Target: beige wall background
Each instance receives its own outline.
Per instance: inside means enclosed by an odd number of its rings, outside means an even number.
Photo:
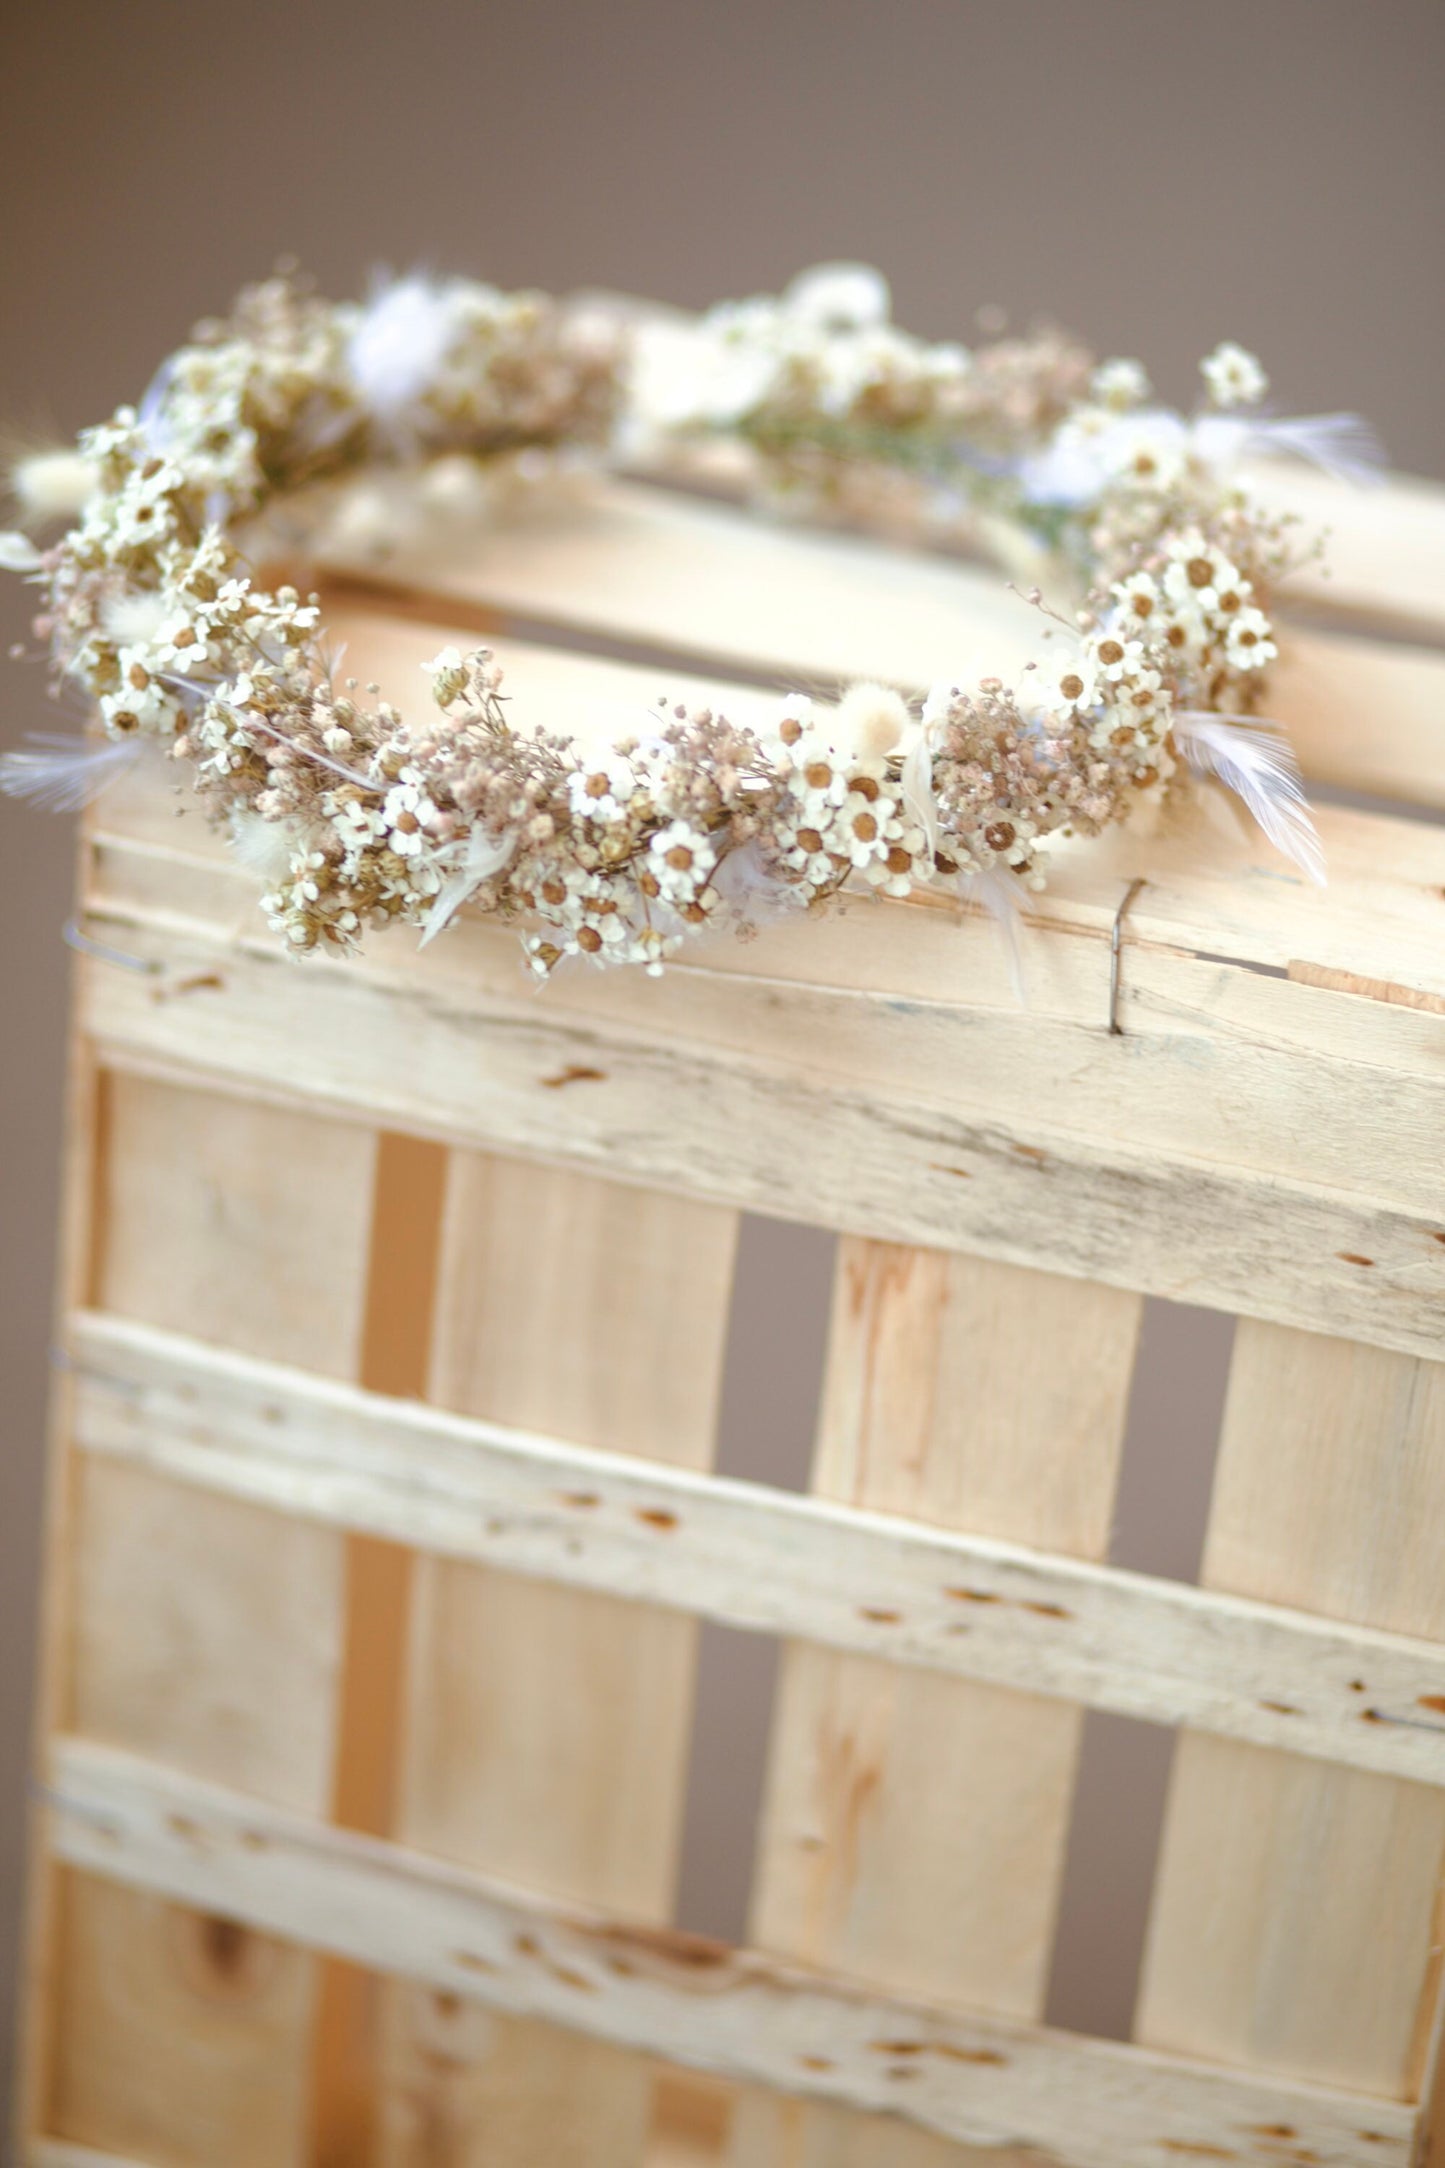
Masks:
[[[1288,410],[1355,407],[1375,418],[1399,466],[1445,476],[1442,418],[1445,11],[1435,0],[891,0],[890,6],[799,0],[612,0],[609,5],[416,0],[398,8],[131,0],[11,11],[0,73],[0,162],[5,198],[0,318],[0,416],[15,432],[72,431],[138,391],[191,322],[290,252],[336,293],[355,289],[373,265],[422,263],[551,288],[603,283],[690,304],[771,287],[811,260],[858,255],[885,267],[910,328],[967,338],[979,305],[1058,317],[1110,352],[1138,353],[1167,394],[1189,398],[1195,359],[1226,334],[1260,351]],[[0,1978],[0,2041],[7,2041],[32,1645],[61,1064],[69,855],[65,824],[0,803]],[[1056,2017],[1123,2024],[1164,1741],[1093,1727],[1052,2006]],[[1136,1396],[1117,1556],[1189,1573],[1228,1334],[1220,1323],[1157,1311]],[[742,1885],[740,1829],[757,1786],[767,1652],[709,1643],[683,1906],[696,1924],[734,1924]],[[754,1472],[797,1468],[806,1397],[759,1390],[790,1346],[770,1324],[785,1301],[820,1325],[825,1246],[753,1230],[728,1395],[729,1434],[753,1437]],[[0,675],[0,740],[54,724],[37,666],[11,662]],[[0,633],[8,644],[24,626],[20,599],[7,582]],[[1137,1812],[1122,1838],[1117,1803],[1127,1795]]]

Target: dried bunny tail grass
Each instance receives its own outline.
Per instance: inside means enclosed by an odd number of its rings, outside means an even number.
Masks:
[[[907,704],[896,690],[874,683],[859,683],[847,690],[835,709],[831,726],[840,747],[864,758],[878,758],[890,752],[899,744],[912,718]]]
[[[9,485],[24,523],[42,526],[77,517],[96,492],[101,479],[96,464],[75,446],[31,449],[13,456],[8,467]]]
[[[119,646],[138,647],[147,645],[159,635],[167,614],[166,597],[159,591],[130,591],[107,597],[101,608],[101,622],[106,635]]]

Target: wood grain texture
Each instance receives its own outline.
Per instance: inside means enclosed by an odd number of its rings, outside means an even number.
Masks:
[[[335,1692],[341,1654],[343,1538],[336,1532],[205,1493],[138,1468],[87,1461],[77,1488],[70,1721],[96,1736],[304,1811],[324,1813],[329,1803]],[[374,1147],[367,1131],[122,1078],[111,1078],[93,1291],[110,1310],[248,1350],[349,1373],[357,1360]],[[198,2168],[251,2168],[258,2155],[281,2166],[305,2159],[315,1968],[312,1958],[206,1912],[194,1914],[81,1877],[64,1889],[56,1961],[56,2052],[45,2126],[57,2136]]]
[[[1027,2143],[1089,2168],[1179,2168],[1180,2156],[1302,2160],[1404,2163],[1414,2118],[1389,2099],[1424,2078],[1439,1791],[1200,1735],[1183,1743],[1141,2020],[1150,2036],[1261,2066],[1257,2081],[1035,2032],[1078,1710],[884,1658],[943,1555],[893,1514],[984,1530],[969,1563],[1019,1615],[997,1644],[1070,1695],[1097,1689],[1098,1639],[1064,1679],[1048,1673],[1049,1604],[1066,1584],[1121,1678],[1119,1613],[1202,1638],[1221,1619],[1230,1693],[1279,1621],[1232,1592],[1365,1623],[1408,1704],[1417,1637],[1442,1637],[1429,1561],[1440,1557],[1437,1358],[1445,1354],[1445,838],[1421,824],[1329,809],[1321,818],[1332,885],[1313,892],[1213,796],[1063,860],[1022,935],[1031,1007],[1020,1014],[992,928],[941,900],[850,909],[692,955],[661,982],[579,974],[524,992],[508,933],[466,922],[423,954],[395,934],[354,965],[298,971],[275,954],[245,875],[151,773],[123,786],[92,821],[86,923],[145,968],[85,965],[80,1018],[118,1074],[99,1301],[155,1327],[351,1377],[358,1359],[368,1159],[377,1122],[457,1150],[471,1199],[449,1257],[433,1394],[442,1406],[562,1441],[547,1478],[572,1489],[592,1448],[597,1508],[547,1506],[494,1539],[485,1484],[540,1459],[396,1419],[365,1469],[175,1422],[127,1433],[115,1405],[78,1486],[74,1692],[67,1717],[96,1736],[59,1752],[65,1858],[54,2143],[174,2168],[299,2168],[317,1970],[299,1943],[410,1976],[389,1994],[387,2140],[390,2168],[636,2167],[654,2050],[821,2099],[746,2103],[764,2167],[926,2168],[963,2138],[1017,2164]],[[802,535],[633,485],[605,485],[381,568],[409,625],[365,607],[328,613],[354,668],[410,701],[422,657],[502,622],[630,646],[644,668],[502,640],[518,713],[550,728],[673,688],[747,715],[761,680],[960,677],[1020,660],[1033,622],[995,576],[841,535]],[[696,1605],[733,1617],[752,1599],[730,1561],[783,1526],[860,1542],[848,1570],[898,1572],[852,1619],[878,1643],[799,1652],[790,1667],[759,1917],[885,1996],[608,1927],[609,1909],[659,1931],[668,1914],[693,1624],[614,1595],[629,1569],[653,1605],[679,1594],[689,1552],[641,1514],[678,1511],[706,1457],[708,1381],[737,1206],[837,1227],[881,1261],[869,1324],[835,1366],[819,1491],[874,1507],[866,1530],[763,1514],[724,1489],[698,1511]],[[1343,531],[1333,631],[1296,631],[1274,687],[1312,775],[1426,804],[1445,803],[1439,494],[1390,491],[1306,504]],[[1097,1555],[1122,1352],[1139,1287],[1269,1320],[1243,1336],[1208,1568],[1221,1605],[1052,1566],[1044,1595],[1024,1596],[1033,1546]],[[436,1541],[415,1592],[411,1727],[397,1828],[447,1867],[320,1827],[329,1803],[384,1823],[385,1769],[334,1750],[338,1705],[355,1733],[363,1634],[343,1666],[342,1529],[357,1562],[378,1535]],[[1394,1770],[1437,1744],[1372,1695],[1357,1735]],[[1109,934],[1122,894],[1142,876],[1126,930],[1119,1040],[1105,1033]],[[1299,1617],[1285,1643],[1328,1653],[1332,1712],[1350,1639]],[[605,1467],[626,1453],[679,1460],[657,1496]],[[1019,2022],[918,2014],[973,1988]],[[173,2084],[175,2039],[205,2041],[204,2075]],[[662,1364],[638,1332],[697,1311]],[[1119,1358],[1102,1384],[1083,1361],[1084,1322]],[[519,1581],[560,1552],[586,1588]],[[630,1282],[598,1259],[645,1224]],[[1055,1377],[1036,1357],[1050,1318],[1066,1354]],[[1275,2072],[1325,2075],[1362,2096],[1303,2089]],[[588,1514],[620,1525],[592,1545],[566,1528]],[[399,1480],[410,1447],[442,1498]],[[958,1386],[961,1359],[987,1381],[976,1408]],[[1319,1358],[1305,1326],[1358,1342]],[[466,1478],[447,1491],[439,1462],[472,1453]],[[821,1569],[807,1601],[840,1616]],[[1394,647],[1357,636],[1389,618]]]
[[[1036,1689],[1136,1718],[1195,1726],[1440,1786],[1445,1781],[1445,1646],[1009,1543],[652,1461],[647,1463],[364,1391],[87,1311],[72,1317],[77,1443],[89,1451],[382,1541],[701,1614],[733,1627],[769,1632],[991,1683]],[[390,1828],[379,1813],[349,1826]]]
[[[930,1676],[798,1644],[784,1656],[750,1929],[759,1947],[858,1980],[938,2001],[1036,2020],[1042,2012],[1083,1712],[1069,1703]],[[971,1260],[859,1242],[841,1244],[812,1488],[823,1497],[1091,1557],[1106,1546],[1140,1311],[1137,1297]],[[732,2156],[739,2165],[827,2163],[841,2142],[831,2117],[812,2122],[773,2100],[753,2095],[739,2108]]]
[[[1331,2088],[1262,2077],[849,1985],[804,1968],[665,1931],[623,1926],[598,1911],[521,1894],[514,1885],[343,1830],[85,1741],[58,1739],[51,1762],[62,1856],[140,1887],[207,1904],[220,1892],[231,1916],[423,1981],[429,1990],[502,2013],[560,2022],[614,2047],[659,2051],[678,2064],[880,2111],[969,2144],[1036,2148],[1067,2168],[1179,2168],[1180,2159],[1225,2157],[1252,2168],[1316,2159],[1317,2168],[1406,2168],[1415,2117],[1410,2109]]]
[[[1418,2086],[1426,1983],[1434,1975],[1437,1895],[1445,1849],[1445,1801],[1438,1792],[1364,1772],[1320,1768],[1292,1757],[1186,1734],[1178,1744],[1136,2027],[1141,2039],[1259,2069],[1330,2078],[1387,2097],[1410,2096]],[[1313,1335],[1242,1323],[1236,1346],[1202,1578],[1210,1586],[1306,1604],[1324,1614],[1445,1638],[1445,1369]]]
[[[696,1628],[688,1617],[430,1556],[415,1568],[407,1726],[397,1827],[403,1841],[542,1890],[661,1925],[670,1914],[680,1834]],[[599,1449],[702,1468],[710,1463],[737,1223],[730,1211],[460,1152],[450,1166],[429,1392],[444,1407],[563,1433]],[[651,2117],[653,2073],[647,2059],[533,2024],[461,2022],[403,1989],[396,1993],[388,2055],[386,2160],[519,2167],[541,2158],[562,2168],[636,2168]],[[432,2040],[440,2025],[452,2045],[439,2055]]]
[[[201,1000],[156,1001],[135,976],[98,963],[86,968],[86,1016],[114,1063],[249,1088],[278,1100],[599,1172],[651,1187],[880,1238],[964,1249],[1174,1298],[1312,1324],[1414,1353],[1437,1354],[1445,1343],[1445,1219],[1431,1194],[1402,1202],[1156,1148],[1117,1133],[1111,1141],[1066,1128],[1068,1109],[977,1108],[840,1080],[829,1092],[829,1123],[813,1119],[819,1079],[807,1070],[594,1023],[573,1023],[537,1001],[434,998],[430,989],[392,990],[345,966],[298,972],[282,957],[130,924],[124,934],[134,953],[152,955],[177,982],[207,980]],[[1128,1046],[1117,1056],[1121,1117],[1128,1114]],[[1398,1112],[1413,1140],[1412,1092],[1402,1085]],[[1398,1111],[1375,1089],[1373,1103],[1388,1130]]]
[[[64,2140],[49,2138],[30,2139],[23,2156],[24,2168],[156,2168],[154,2163],[146,2163]]]
[[[411,1554],[390,1530],[351,1529],[346,1546],[344,1656],[337,1697],[332,1816],[342,1826],[375,1835],[389,1835],[394,1820],[410,1594]],[[377,1405],[390,1408],[425,1391],[447,1156],[438,1146],[387,1131],[378,1137],[359,1379]],[[379,2101],[377,2071],[385,1989],[368,1969],[333,1961],[324,1967],[316,2021],[312,2101],[313,2149],[309,2168],[352,2168],[374,2162]]]
[[[1307,532],[1329,531],[1324,562],[1303,566],[1291,581],[1291,592],[1348,622],[1401,628],[1438,636],[1445,630],[1445,489],[1399,473],[1383,477],[1374,487],[1343,486],[1304,462],[1260,461],[1252,467],[1252,479],[1262,501],[1303,521]]]

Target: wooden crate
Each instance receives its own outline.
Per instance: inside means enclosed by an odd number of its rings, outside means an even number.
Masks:
[[[89,818],[83,846],[64,1294],[23,2158],[31,2168],[634,2167],[645,2159],[788,2168],[1064,2163],[1069,2168],[1398,2168],[1425,2155],[1440,2010],[1438,1909],[1445,1810],[1445,830],[1409,810],[1445,806],[1445,499],[1407,484],[1355,499],[1288,484],[1337,523],[1334,587],[1303,589],[1276,700],[1315,779],[1400,802],[1320,811],[1331,885],[1316,892],[1218,804],[1083,854],[1040,900],[1023,936],[1026,1008],[990,922],[940,902],[871,903],[688,956],[659,980],[580,971],[532,992],[508,932],[470,922],[424,952],[395,935],[347,966],[288,964],[255,913],[252,881],[164,787],[125,785]],[[493,639],[522,713],[562,725],[585,703],[705,684],[745,713],[766,681],[927,683],[972,647],[1006,665],[1027,619],[994,574],[848,537],[769,529],[735,509],[630,481],[516,515],[489,543],[336,568],[329,609],[353,670],[405,692],[446,639]],[[1132,2044],[1051,2031],[1041,2021],[1085,1707],[1180,1727]],[[803,1222],[841,1237],[811,1490],[804,1496],[710,1474],[739,1214]],[[1155,1295],[1239,1316],[1201,1585],[1120,1571],[1106,1562],[1140,1308]],[[747,1949],[700,1943],[671,1928],[700,1617],[785,1639]],[[1111,933],[1130,882],[1142,875],[1123,927],[1118,1022],[1109,1034]]]

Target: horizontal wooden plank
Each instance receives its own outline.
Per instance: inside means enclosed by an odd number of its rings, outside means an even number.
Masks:
[[[1278,664],[1271,669],[1267,708],[1288,730],[1308,781],[1438,810],[1445,806],[1445,651],[1401,640],[1387,644],[1357,632],[1287,626]]]
[[[377,553],[333,546],[322,553],[329,574],[383,583],[373,599],[387,607],[499,630],[534,627],[593,642],[620,642],[708,673],[737,673],[809,691],[871,677],[917,692],[939,680],[968,682],[989,674],[1015,679],[1031,658],[1046,657],[1045,622],[996,571],[851,534],[804,529],[757,517],[734,505],[690,498],[634,482],[598,482],[560,497],[541,494],[482,526],[451,524],[411,533],[393,524]],[[1414,641],[1394,649],[1351,633],[1348,622],[1333,633],[1299,623],[1289,628],[1284,661],[1270,679],[1269,712],[1290,730],[1307,776],[1431,806],[1445,805],[1445,658],[1417,626]],[[347,609],[344,589],[329,599],[328,620]]]
[[[127,2156],[122,2156],[64,2139],[47,2136],[31,2136],[26,2140],[24,2157],[26,2168],[154,2168],[154,2164],[143,2164]]]
[[[713,2081],[695,2077],[663,2079],[658,2083],[659,2109],[643,2168],[710,2168],[718,2160],[727,2125],[728,2102],[724,2091]],[[158,2162],[145,2163],[62,2139],[31,2136],[23,2154],[24,2168],[161,2168]]]
[[[860,906],[835,925],[821,919],[747,946],[720,939],[675,961],[661,986],[636,974],[563,971],[535,1001],[524,985],[511,932],[472,923],[423,956],[402,933],[351,968],[405,992],[413,983],[463,1004],[490,998],[543,1014],[801,1065],[817,1077],[1001,1118],[1022,1135],[1031,1119],[1108,1139],[1117,1133],[1123,1093],[1135,1153],[1191,1156],[1445,1212],[1445,1175],[1432,1146],[1445,1120],[1445,1015],[1413,1004],[1431,999],[1399,987],[1379,1002],[1356,999],[1358,979],[1300,963],[1292,972],[1314,997],[1257,972],[1129,941],[1122,1004],[1128,1051],[1106,1031],[1108,980],[1106,938],[1057,938],[1030,929],[1022,937],[1031,1003],[1023,1009],[1006,985],[1007,963],[993,926],[913,913],[906,976],[877,936],[899,932],[895,915]],[[226,882],[206,870],[107,843],[98,854],[94,895],[102,916],[240,931]],[[855,954],[861,979],[879,965],[903,982],[878,993],[846,981]],[[1383,1119],[1378,1095],[1381,1069],[1390,1072],[1393,1092]]]
[[[79,1446],[284,1512],[518,1572],[700,1613],[733,1627],[777,1633],[1090,1704],[1136,1718],[1191,1726],[1430,1783],[1445,1784],[1445,1646],[1322,1620],[1300,1613],[746,1483],[592,1450],[380,1395],[90,1311],[69,1322]]]
[[[1327,533],[1326,558],[1301,569],[1291,581],[1291,592],[1343,623],[1374,625],[1440,641],[1445,635],[1445,487],[1395,473],[1362,488],[1341,483],[1303,461],[1259,460],[1249,465],[1249,481],[1263,503],[1299,517],[1305,533]]]
[[[640,1929],[520,1893],[482,1877],[192,1779],[89,1741],[62,1737],[51,1744],[49,1837],[56,1854],[72,1864],[508,2012],[546,2019],[687,2066],[901,2116],[958,2141],[1038,2146],[1068,2168],[1175,2168],[1188,2155],[1277,2168],[1281,2159],[1310,2160],[1319,2168],[1406,2168],[1415,2114],[1402,2104],[1243,2075],[1111,2043],[929,2008],[685,1935]]]
[[[950,1106],[830,1075],[801,1043],[791,991],[770,994],[777,1039],[798,1049],[790,1065],[668,1037],[665,1006],[649,1034],[606,1017],[568,1017],[542,997],[498,997],[417,971],[390,983],[343,963],[298,968],[269,944],[92,914],[86,925],[151,969],[137,971],[89,957],[80,972],[83,1022],[110,1065],[224,1086],[448,1141],[564,1164],[836,1230],[981,1254],[1439,1357],[1445,1350],[1445,1226],[1429,1186],[1420,1205],[1196,1160],[1189,1149],[1143,1149],[1129,1136],[1128,1039],[1122,1040],[1117,1138],[1077,1134],[1063,1126],[1068,1109]]]

